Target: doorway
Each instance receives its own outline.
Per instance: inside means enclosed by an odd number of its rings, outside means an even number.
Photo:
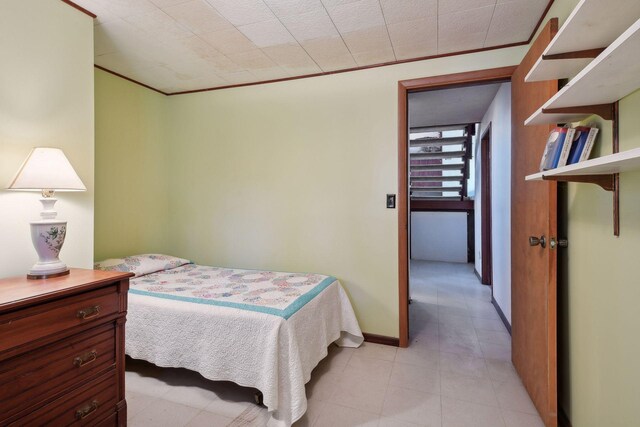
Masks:
[[[481,283],[488,286],[493,287],[493,252],[492,229],[492,178],[491,155],[491,124],[490,122],[488,128],[482,132],[480,152],[481,152],[481,202],[481,218],[482,266]]]
[[[469,72],[404,81],[399,81],[399,122],[398,147],[399,169],[398,210],[399,262],[399,343],[401,347],[407,347],[409,343],[409,238],[410,211],[409,202],[409,115],[408,106],[409,94],[422,91],[478,85],[494,82],[502,82],[509,81],[515,67],[503,67],[494,69]]]

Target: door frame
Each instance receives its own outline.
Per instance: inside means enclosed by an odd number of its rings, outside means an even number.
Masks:
[[[397,199],[398,211],[398,269],[399,279],[398,283],[399,297],[399,347],[407,347],[409,343],[409,281],[408,230],[409,213],[408,186],[408,93],[413,92],[467,86],[510,80],[516,66],[479,70],[399,81],[398,86],[398,195]]]
[[[481,249],[482,269],[481,280],[482,284],[490,286],[493,290],[493,267],[492,216],[492,172],[491,163],[492,123],[489,123],[487,129],[483,131],[480,141],[481,169],[480,173],[481,187]]]

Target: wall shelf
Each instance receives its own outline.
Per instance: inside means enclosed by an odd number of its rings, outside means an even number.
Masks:
[[[590,116],[589,106],[603,107],[603,105],[611,104],[633,92],[640,87],[640,32],[640,18],[596,58],[581,71],[566,85],[552,97],[539,109],[525,121],[525,125],[576,121]],[[558,116],[557,109],[564,109],[563,113]],[[578,110],[578,112],[570,114],[570,110]]]
[[[526,82],[559,79],[572,77],[585,67],[605,48],[610,45],[628,28],[632,25],[640,14],[640,3],[636,0],[625,0],[613,6],[609,0],[581,0],[560,29],[554,38],[525,78]]]
[[[599,185],[609,191],[615,191],[615,186],[613,182],[614,174],[636,170],[640,170],[640,148],[630,150],[605,156],[546,171],[540,172],[526,176],[526,181],[535,181],[550,180],[576,182],[589,182]]]

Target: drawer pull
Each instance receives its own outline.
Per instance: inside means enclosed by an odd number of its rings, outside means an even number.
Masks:
[[[75,357],[73,361],[74,365],[79,368],[92,362],[96,360],[97,358],[97,350],[93,350],[80,356]]]
[[[79,420],[83,419],[97,410],[99,405],[97,400],[93,400],[92,402],[84,407],[77,410],[75,414],[75,418]]]
[[[100,305],[98,305],[91,307],[82,309],[77,312],[77,317],[84,320],[85,319],[89,319],[98,316],[101,308]]]

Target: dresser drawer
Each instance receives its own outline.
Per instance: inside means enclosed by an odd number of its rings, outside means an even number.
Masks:
[[[119,311],[119,296],[117,292],[117,287],[113,285],[105,288],[75,296],[66,298],[5,314],[0,317],[0,334],[3,338],[0,342],[0,352],[7,350],[67,329],[81,325],[95,322]]]
[[[116,361],[115,338],[116,340],[115,324],[111,322],[55,343],[12,358],[0,363],[0,420],[10,418],[24,410],[47,400],[62,392],[71,389],[115,365]]]
[[[82,426],[97,425],[117,411],[116,379],[116,370],[112,370],[101,377],[38,409],[10,424],[10,426],[67,426],[71,425]]]

